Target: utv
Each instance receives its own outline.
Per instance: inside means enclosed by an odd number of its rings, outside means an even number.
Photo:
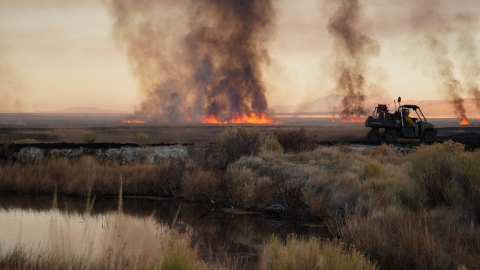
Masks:
[[[370,141],[381,142],[382,138],[388,143],[394,143],[399,138],[420,139],[427,143],[434,143],[437,137],[437,132],[433,125],[427,122],[427,121],[419,107],[415,105],[402,105],[393,113],[390,114],[386,104],[379,104],[374,110],[372,116],[369,116],[365,122],[365,126],[371,128],[367,135],[367,137]],[[400,106],[401,99],[399,96],[398,101]],[[409,112],[414,110],[415,114]],[[407,119],[411,119],[410,123]]]

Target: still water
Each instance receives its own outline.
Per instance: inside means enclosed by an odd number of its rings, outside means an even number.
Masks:
[[[33,250],[40,250],[54,247],[67,253],[76,254],[82,252],[94,257],[105,253],[109,249],[116,248],[143,258],[155,259],[165,242],[165,237],[172,231],[186,235],[191,246],[195,246],[205,261],[215,261],[236,260],[239,268],[257,268],[259,253],[265,241],[273,234],[283,238],[290,234],[295,234],[300,236],[330,238],[328,230],[321,222],[304,222],[300,220],[285,219],[280,216],[266,216],[261,214],[222,208],[214,208],[210,205],[196,205],[155,198],[96,198],[92,199],[65,197],[13,195],[1,194],[0,199],[0,243],[4,250],[20,245]]]

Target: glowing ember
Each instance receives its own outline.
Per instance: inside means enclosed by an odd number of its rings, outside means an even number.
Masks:
[[[129,124],[142,124],[146,122],[143,120],[134,119],[132,120],[123,120],[122,123]]]
[[[186,121],[188,122],[192,122],[192,120],[190,116],[186,116]]]
[[[268,117],[264,114],[256,115],[258,114],[253,113],[247,114],[245,113],[241,115],[238,114],[234,116],[231,120],[222,122],[221,120],[217,118],[213,115],[208,116],[208,117],[203,119],[201,123],[214,124],[226,124],[230,123],[235,124],[281,124],[281,122],[274,121],[274,120]]]
[[[467,119],[466,115],[462,115],[461,122],[460,120],[460,125],[469,125],[469,123]]]

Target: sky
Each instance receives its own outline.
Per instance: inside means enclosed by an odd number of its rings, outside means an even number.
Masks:
[[[134,74],[124,47],[114,36],[113,25],[114,19],[105,4],[99,0],[0,0],[0,87],[1,111],[25,112],[57,110],[77,106],[132,111],[144,98],[140,83]],[[373,86],[371,93],[393,98],[400,96],[405,100],[428,100],[449,98],[440,88],[435,72],[435,63],[427,59],[429,51],[422,46],[421,39],[424,34],[412,18],[425,2],[434,3],[434,10],[439,13],[446,30],[440,33],[448,49],[447,53],[453,64],[454,75],[462,82],[462,61],[458,50],[455,23],[457,14],[468,14],[476,19],[475,11],[480,10],[480,2],[473,0],[450,1],[446,0],[393,0],[389,1],[375,0],[360,1],[363,8],[358,24],[359,29],[380,44],[380,54],[368,61],[369,79]],[[318,1],[314,0],[276,0],[275,5],[275,27],[268,42],[269,64],[262,66],[262,77],[266,87],[266,94],[269,106],[303,103],[326,95],[333,94],[336,82],[331,71],[332,55],[334,40],[326,28],[333,9],[333,0]],[[480,47],[479,31],[473,31],[474,42]],[[169,13],[168,5],[163,9],[154,12]],[[470,96],[465,91],[459,94],[466,98]]]

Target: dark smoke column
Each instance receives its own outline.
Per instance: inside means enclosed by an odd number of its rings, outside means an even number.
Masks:
[[[114,29],[115,37],[125,46],[134,73],[140,81],[140,87],[146,96],[135,113],[170,122],[181,122],[188,117],[199,122],[204,118],[211,115],[223,122],[238,114],[248,113],[267,114],[268,106],[260,67],[269,62],[269,56],[265,45],[272,33],[275,14],[271,0],[134,0],[103,0],[115,18]]]
[[[461,66],[460,68],[464,78],[466,86],[471,97],[474,98],[477,110],[480,110],[480,87],[478,81],[480,78],[480,59],[479,54],[480,52],[476,42],[475,37],[477,35],[479,27],[478,21],[478,17],[471,14],[460,14],[457,16],[458,42],[458,51],[461,57]]]
[[[449,25],[449,20],[440,14],[441,8],[435,1],[423,0],[418,3],[415,7],[412,18],[413,25],[412,26],[413,30],[419,35],[421,43],[425,49],[424,53],[430,61],[429,71],[433,71],[433,75],[439,85],[441,92],[444,96],[452,101],[456,117],[461,119],[467,113],[464,104],[464,100],[461,96],[463,89],[460,81],[456,78],[454,70],[454,65],[449,56],[448,39],[448,34],[452,29]]]
[[[343,0],[337,1],[329,0],[332,2],[341,4],[330,18],[327,27],[330,34],[334,39],[333,52],[333,56],[335,60],[334,70],[337,82],[336,89],[337,93],[343,95],[342,105],[341,120],[346,121],[364,116],[366,112],[364,104],[366,90],[366,73],[368,60],[379,55],[380,50],[380,46],[378,42],[372,39],[357,28],[361,11],[361,6],[358,0]]]
[[[262,81],[261,64],[268,64],[269,58],[265,44],[271,35],[273,27],[274,10],[271,0],[198,0],[192,2],[195,10],[190,23],[191,31],[186,39],[190,58],[196,68],[195,76],[196,84],[199,88],[198,93],[205,93],[205,100],[204,115],[213,115],[222,120],[227,120],[238,114],[254,112],[258,115],[267,113],[268,106],[265,94],[265,87]]]

